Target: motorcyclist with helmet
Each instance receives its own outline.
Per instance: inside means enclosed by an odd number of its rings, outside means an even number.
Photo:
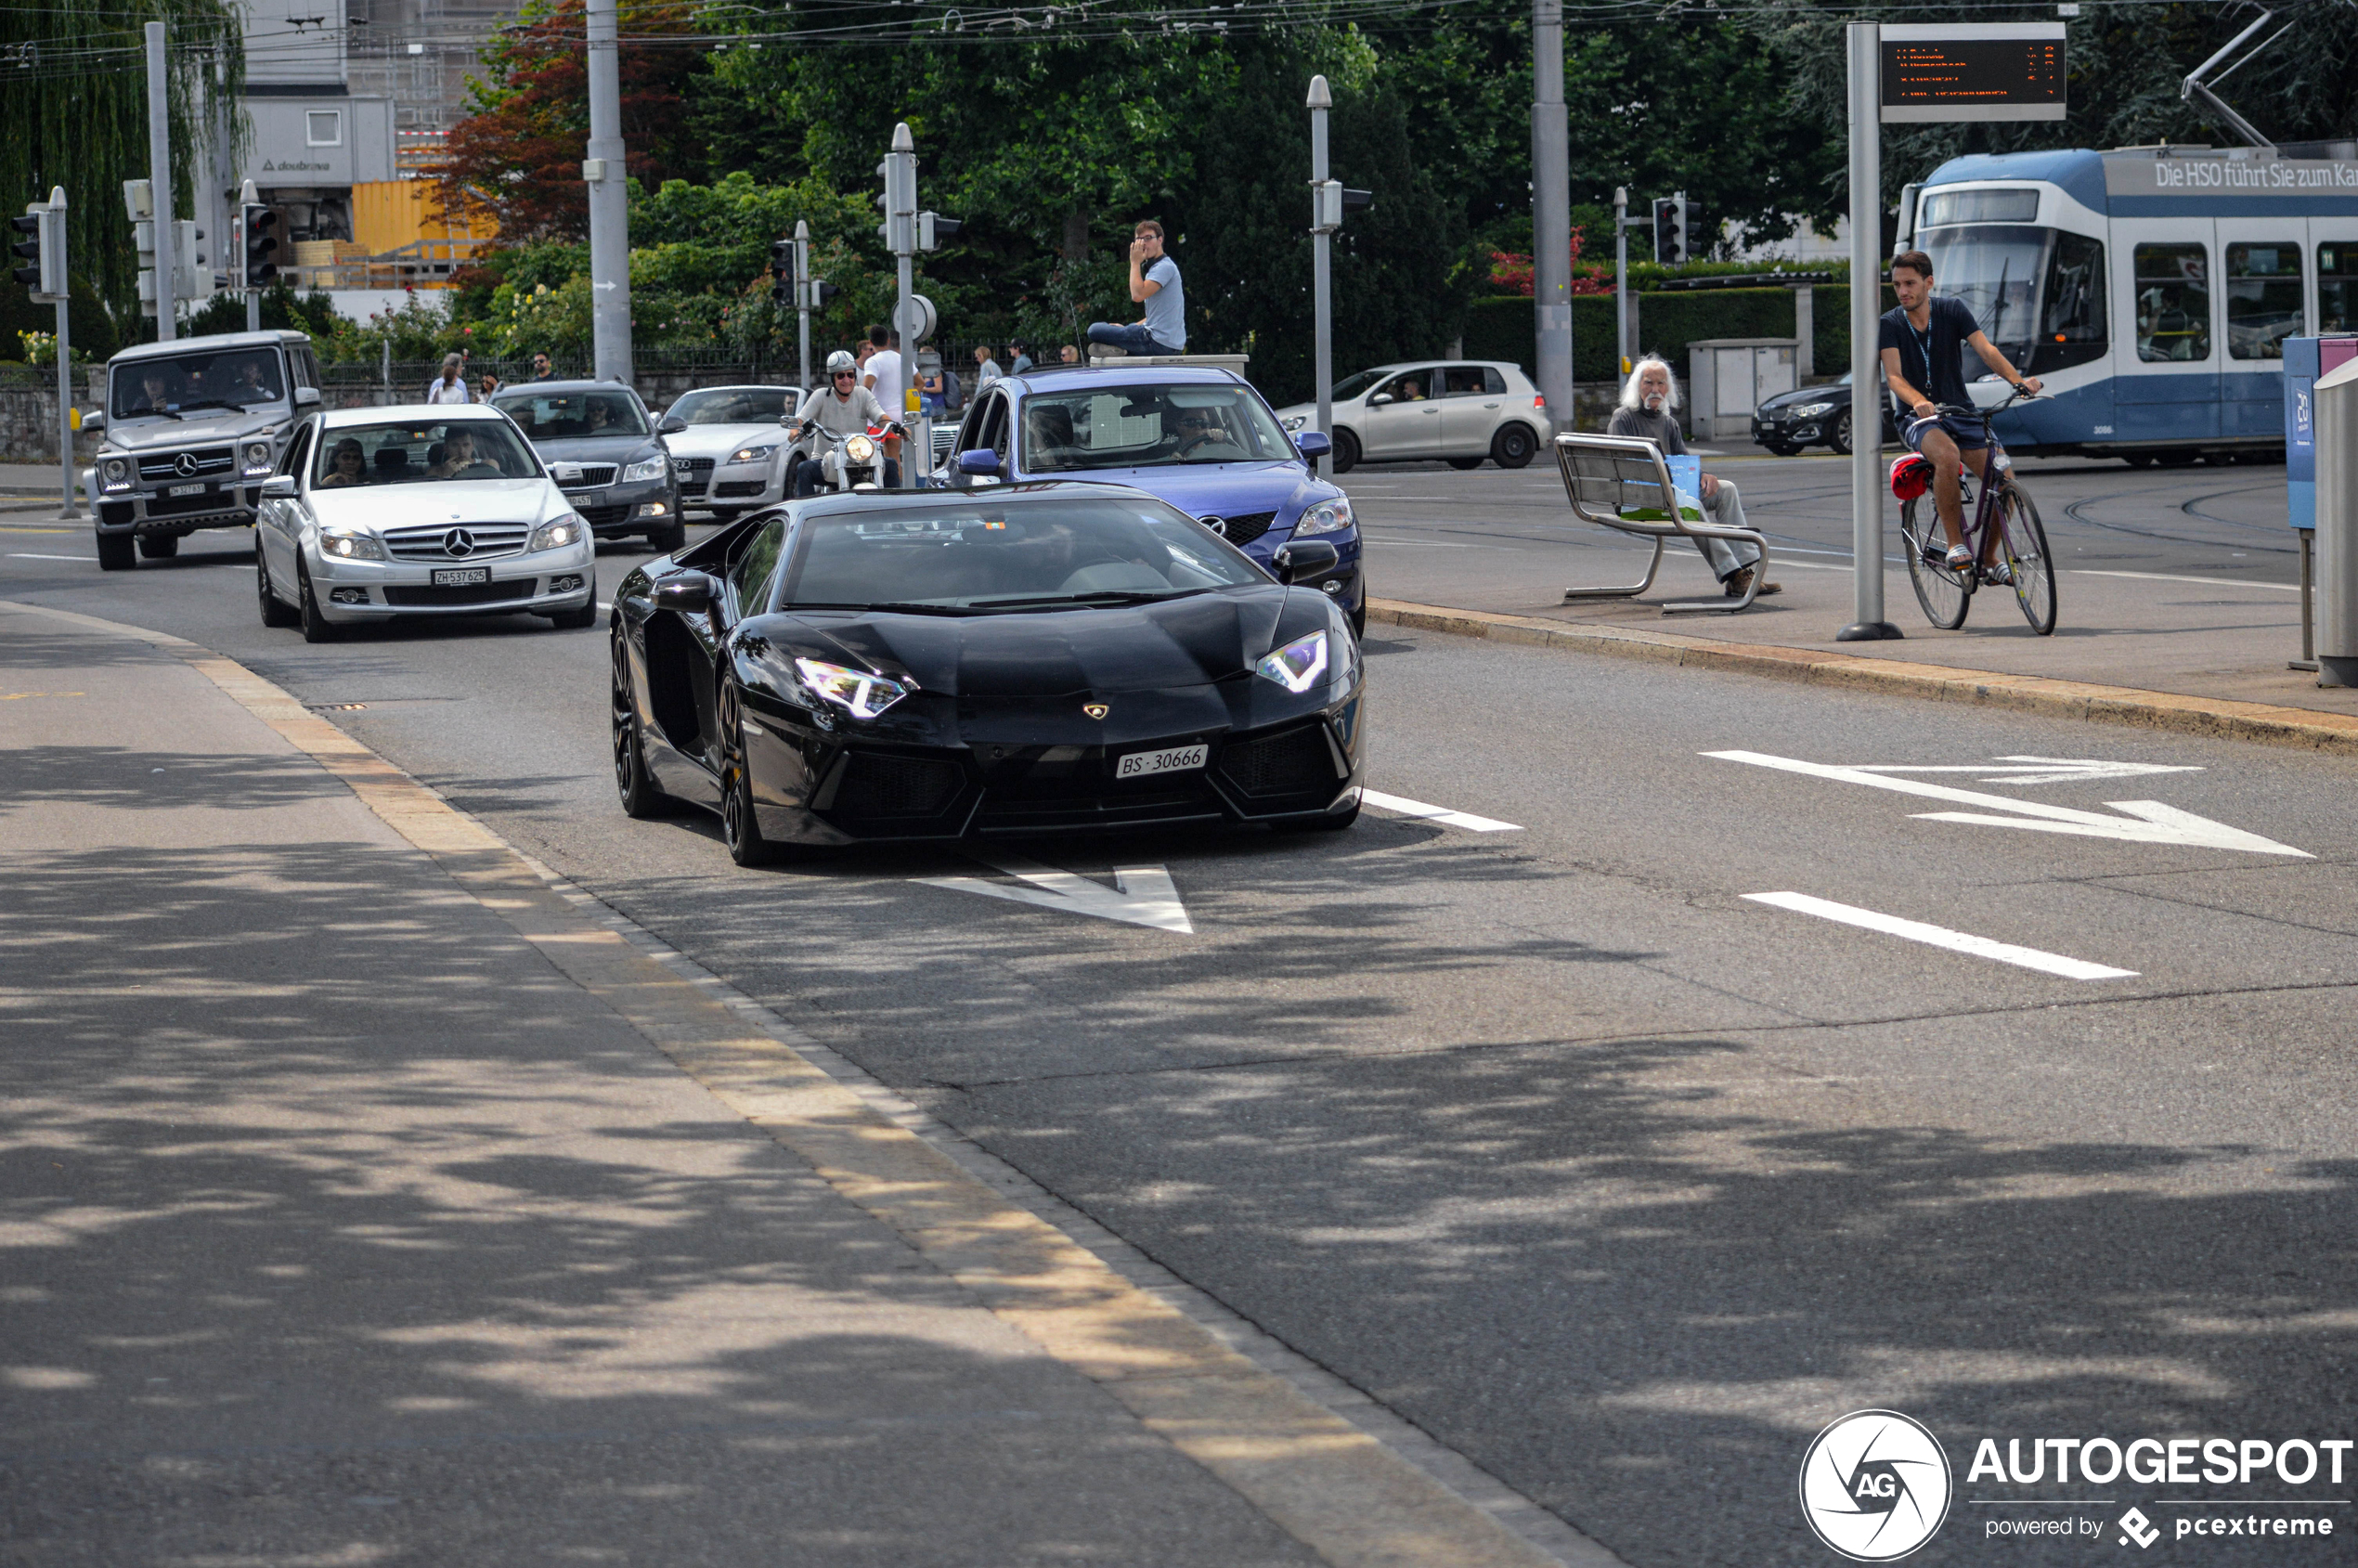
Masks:
[[[860,368],[852,353],[838,350],[826,360],[827,385],[813,389],[806,397],[789,424],[789,435],[797,442],[812,427],[840,437],[864,434],[873,427],[899,428],[872,390],[861,384]],[[791,494],[798,499],[814,493],[822,478],[822,461],[810,457],[797,463]],[[900,487],[899,463],[887,457],[883,461],[886,487]]]

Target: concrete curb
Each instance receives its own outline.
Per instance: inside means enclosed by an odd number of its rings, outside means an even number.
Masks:
[[[1730,671],[1859,691],[1996,706],[2063,718],[2358,756],[2358,716],[1836,654],[1810,649],[1730,642],[1639,628],[1573,624],[1541,618],[1370,599],[1368,621],[1499,641]]]
[[[363,802],[573,980],[606,1004],[722,1102],[805,1161],[837,1191],[888,1225],[993,1313],[1056,1358],[1092,1379],[1134,1416],[1335,1568],[1622,1568],[1616,1557],[1583,1538],[1573,1552],[1547,1553],[1460,1495],[1122,1276],[1046,1221],[1011,1202],[771,1033],[749,1032],[746,1018],[583,911],[507,842],[283,691],[235,661],[177,637],[44,606],[0,601],[3,606],[147,642],[188,663],[288,742],[346,784]]]

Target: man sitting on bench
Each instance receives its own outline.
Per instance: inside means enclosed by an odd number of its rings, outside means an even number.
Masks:
[[[1649,356],[1637,360],[1605,434],[1651,440],[1666,455],[1687,455],[1687,448],[1673,412],[1678,405],[1678,392],[1671,369],[1658,356]],[[1699,537],[1693,540],[1731,598],[1743,598],[1749,587],[1759,551],[1749,542]],[[1713,523],[1739,528],[1748,527],[1736,485],[1704,473],[1700,480],[1700,503]],[[1781,584],[1764,581],[1757,590],[1760,596],[1781,592]]]

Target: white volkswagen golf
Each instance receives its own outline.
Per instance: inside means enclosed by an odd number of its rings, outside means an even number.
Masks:
[[[585,628],[597,621],[594,545],[589,531],[514,424],[497,409],[479,405],[344,409],[315,414],[299,426],[275,473],[263,486],[256,532],[260,613],[266,626],[300,626],[307,641],[331,641],[343,626],[402,616],[527,613],[546,616],[559,628]]]

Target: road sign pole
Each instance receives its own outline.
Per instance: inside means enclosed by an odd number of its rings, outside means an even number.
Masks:
[[[1532,124],[1533,149],[1534,278],[1536,381],[1548,403],[1554,432],[1574,429],[1574,377],[1571,295],[1567,119],[1563,95],[1563,52],[1561,0],[1534,0],[1535,97]]]
[[[166,23],[151,20],[145,25],[148,112],[152,213],[155,310],[159,343],[175,340],[173,292],[177,259],[173,220]]]
[[[1878,23],[1847,23],[1851,249],[1850,287],[1854,619],[1837,633],[1838,641],[1896,640],[1904,634],[1885,618],[1879,339],[1882,215],[1880,153],[1881,95]]]
[[[616,0],[588,0],[586,21],[590,130],[582,171],[588,188],[592,298],[593,374],[598,380],[633,384],[628,259],[626,149],[619,121],[619,79]]]
[[[797,220],[793,243],[793,267],[795,296],[797,303],[800,386],[806,395],[811,390],[810,300],[809,252],[809,231],[807,220]]]
[[[1331,233],[1324,222],[1323,201],[1329,173],[1328,114],[1332,99],[1326,76],[1313,76],[1306,99],[1311,117],[1312,183],[1317,201],[1314,201],[1314,333],[1316,428],[1332,442],[1332,348],[1330,244]],[[1322,480],[1331,481],[1333,474],[1332,448],[1316,459],[1316,472]]]
[[[58,366],[61,505],[58,521],[79,521],[82,516],[74,499],[72,375],[69,297],[62,292],[56,298],[55,348]],[[50,226],[58,254],[55,265],[58,281],[70,283],[70,271],[66,253],[68,200],[62,186],[53,187],[49,204],[55,215]]]
[[[1631,369],[1627,306],[1627,193],[1626,188],[1616,188],[1614,194],[1616,329],[1615,356],[1619,376],[1626,376]]]

